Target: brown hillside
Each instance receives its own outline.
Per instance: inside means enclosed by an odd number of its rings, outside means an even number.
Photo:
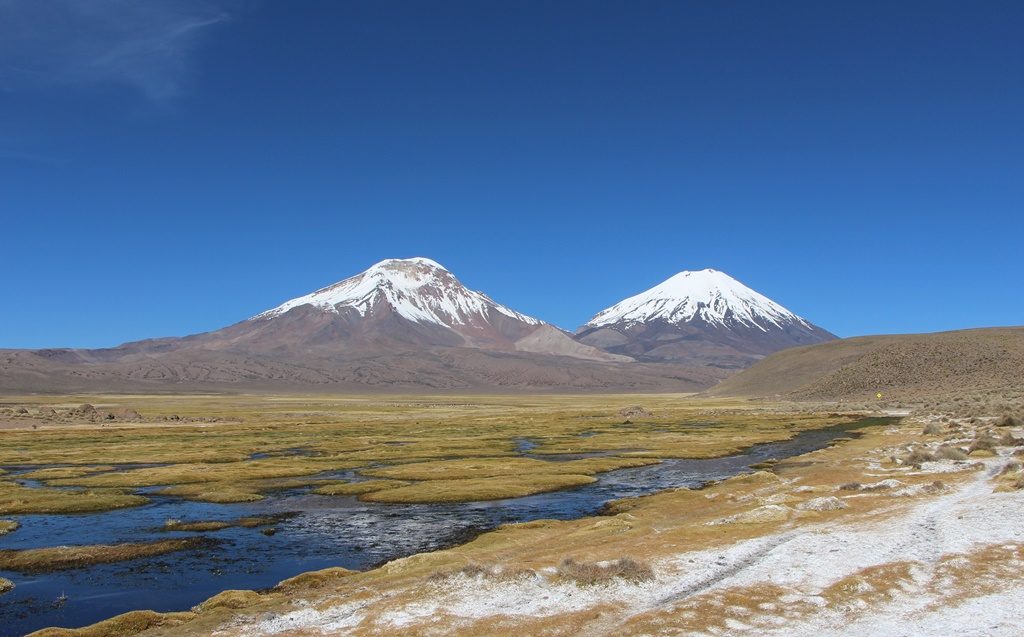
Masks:
[[[879,391],[888,399],[911,399],[960,393],[966,391],[1005,391],[1018,392],[1024,390],[1024,327],[967,330],[930,334],[871,336],[846,339],[782,351],[766,358],[744,371],[724,381],[707,393],[719,396],[777,396],[796,399],[851,400],[869,400]]]

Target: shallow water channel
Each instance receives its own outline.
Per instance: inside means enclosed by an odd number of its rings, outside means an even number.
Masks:
[[[741,454],[707,460],[673,459],[654,465],[597,474],[598,482],[578,488],[500,501],[448,504],[379,504],[358,502],[354,497],[320,496],[299,490],[270,494],[261,502],[228,505],[192,502],[157,495],[149,505],[102,513],[71,515],[14,515],[23,528],[0,539],[1,549],[19,549],[68,544],[111,544],[196,536],[192,533],[160,531],[165,520],[232,520],[240,517],[289,512],[297,514],[274,525],[278,533],[267,537],[260,529],[232,528],[205,534],[220,541],[216,546],[117,563],[35,575],[0,572],[16,584],[15,590],[0,597],[0,635],[20,635],[45,626],[78,627],[135,609],[184,610],[225,589],[264,589],[294,575],[331,566],[366,569],[387,560],[457,544],[502,524],[543,519],[572,519],[599,514],[603,505],[611,500],[639,496],[674,487],[694,487],[751,470],[750,465],[772,459],[781,459],[818,449],[862,426],[879,423],[874,419],[803,432],[786,441],[754,445]],[[522,455],[556,462],[572,458],[531,454],[531,441],[519,441]]]

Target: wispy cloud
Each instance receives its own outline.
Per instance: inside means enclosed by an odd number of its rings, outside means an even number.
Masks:
[[[230,15],[224,0],[0,0],[0,87],[9,90],[51,85],[84,85],[101,83],[129,85],[155,100],[173,98],[182,92],[189,78],[190,62],[198,42],[213,26],[228,20]]]

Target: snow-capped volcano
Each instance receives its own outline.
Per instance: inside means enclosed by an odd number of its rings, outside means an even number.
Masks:
[[[542,321],[514,311],[495,302],[483,293],[468,289],[440,264],[428,258],[416,257],[407,259],[388,259],[375,264],[362,273],[306,295],[295,298],[256,316],[255,320],[272,318],[283,314],[294,308],[306,305],[337,314],[348,307],[364,317],[384,307],[398,316],[417,323],[431,323],[449,327],[489,321],[492,315],[499,314],[528,325],[541,325]]]
[[[725,367],[743,367],[768,354],[788,347],[831,340],[834,336],[724,273],[713,269],[683,271],[648,290],[624,300],[600,312],[577,331],[577,340],[617,353],[625,354],[645,360],[674,361]]]
[[[647,291],[624,300],[594,316],[584,327],[597,327],[616,324],[642,323],[660,319],[675,324],[699,320],[711,325],[727,327],[732,324],[741,324],[767,331],[792,322],[811,327],[804,319],[724,273],[713,269],[705,269],[698,271],[683,271]]]
[[[455,348],[481,349],[502,352],[527,352],[600,361],[623,361],[629,359],[578,342],[556,327],[499,304],[483,293],[466,288],[452,273],[430,258],[415,258],[382,260],[361,273],[308,294],[290,300],[249,319],[223,329],[186,338],[163,347],[199,346],[205,349],[284,356],[344,358],[417,353]]]

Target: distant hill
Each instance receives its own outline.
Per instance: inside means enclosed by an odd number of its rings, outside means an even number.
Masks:
[[[851,400],[872,400],[879,391],[885,398],[910,399],[952,395],[966,391],[1024,391],[1024,327],[963,330],[930,334],[869,336],[845,339],[785,350],[772,355],[709,390],[708,395],[775,397],[794,399]]]

